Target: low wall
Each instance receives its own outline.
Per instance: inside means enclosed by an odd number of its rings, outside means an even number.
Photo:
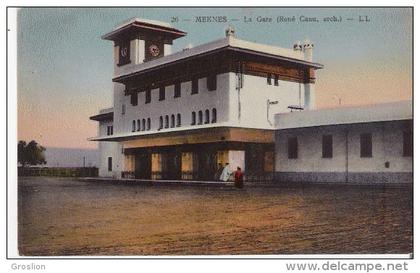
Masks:
[[[27,167],[23,168],[18,166],[18,176],[47,176],[70,177],[98,177],[98,167],[82,167],[78,168],[68,167]]]
[[[413,174],[410,172],[351,172],[347,174],[344,172],[275,172],[275,182],[296,182],[319,183],[335,183],[339,184],[343,183],[356,184],[413,184]]]

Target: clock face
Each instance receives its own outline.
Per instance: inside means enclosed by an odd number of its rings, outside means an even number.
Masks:
[[[153,56],[155,57],[159,55],[160,51],[158,46],[153,44],[154,45],[149,46],[149,53]]]
[[[120,51],[120,53],[123,58],[127,57],[128,49],[127,47],[122,47]]]

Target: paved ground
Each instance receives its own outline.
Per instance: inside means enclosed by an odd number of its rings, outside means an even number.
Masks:
[[[78,181],[67,178],[19,178],[19,250],[22,255],[152,255],[167,254],[171,255],[198,254],[281,254],[362,253],[412,253],[412,191],[407,188],[383,188],[314,186],[289,188],[249,187],[241,190],[228,186],[179,186],[121,185]]]

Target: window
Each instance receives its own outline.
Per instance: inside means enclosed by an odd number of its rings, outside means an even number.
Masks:
[[[175,116],[173,113],[171,116],[171,122],[170,126],[171,128],[175,127]]]
[[[288,140],[288,158],[291,159],[297,159],[298,157],[298,142],[297,137],[289,137]]]
[[[269,72],[267,75],[267,84],[270,85],[272,84],[272,76]]]
[[[140,119],[138,119],[137,122],[137,131],[140,131],[141,130],[141,126]]]
[[[274,84],[275,86],[279,86],[279,76],[277,75],[275,75],[274,80]]]
[[[149,118],[147,118],[147,130],[150,130],[151,128],[151,119]]]
[[[150,103],[151,101],[151,90],[146,90],[145,93],[145,104]]]
[[[165,117],[165,128],[169,128],[169,117],[167,114]]]
[[[161,115],[159,118],[159,129],[158,127],[159,130],[163,128],[163,118]]]
[[[200,110],[198,113],[198,123],[200,126],[203,122],[203,112]]]
[[[217,121],[217,112],[216,108],[213,108],[212,111],[212,118],[211,123],[216,123]]]
[[[370,133],[364,133],[360,135],[360,157],[372,157],[372,134]]]
[[[205,122],[204,120],[205,124],[211,123],[210,122],[210,113],[208,109],[206,109],[205,112]]]
[[[178,113],[177,115],[177,119],[176,126],[179,127],[181,126],[181,114]]]
[[[196,123],[196,112],[192,112],[191,123],[191,125],[195,125]]]
[[[142,131],[145,131],[146,129],[146,119],[142,119]]]
[[[121,110],[121,114],[124,115],[126,111],[126,107],[125,104],[122,104]]]
[[[159,90],[159,101],[165,100],[165,87],[160,87]]]
[[[112,171],[112,157],[108,157],[108,171]]]
[[[181,85],[178,81],[178,83],[175,83],[174,90],[174,98],[180,97],[181,95]]]
[[[136,128],[136,122],[134,119],[132,122],[132,132],[135,132]]]
[[[130,101],[133,106],[137,106],[138,102],[138,96],[137,91],[136,93],[132,93],[130,97]]]
[[[412,157],[413,155],[413,137],[411,129],[410,131],[403,131],[403,156],[406,157]]]
[[[322,138],[322,158],[332,158],[333,156],[333,139],[332,135],[323,135]]]
[[[217,89],[217,76],[218,75],[214,74],[207,77],[207,87],[208,91],[213,91]]]
[[[113,135],[113,126],[107,126],[107,135]]]
[[[198,92],[198,79],[193,79],[192,81],[192,85],[191,94],[197,94]]]

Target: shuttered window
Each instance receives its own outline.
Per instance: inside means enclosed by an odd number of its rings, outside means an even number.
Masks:
[[[213,91],[217,89],[217,76],[218,75],[214,74],[207,77],[207,87],[208,91]]]
[[[191,94],[197,94],[198,92],[198,78],[197,80],[196,78],[192,80],[192,85]]]
[[[372,134],[370,133],[364,133],[360,135],[360,157],[372,157]]]
[[[332,135],[323,135],[322,138],[322,157],[325,158],[332,158],[333,156],[333,139]]]
[[[297,137],[289,137],[288,140],[288,158],[291,159],[297,159],[298,157],[298,142]]]
[[[174,97],[176,98],[181,96],[181,85],[178,81],[178,83],[175,83],[174,90]]]

